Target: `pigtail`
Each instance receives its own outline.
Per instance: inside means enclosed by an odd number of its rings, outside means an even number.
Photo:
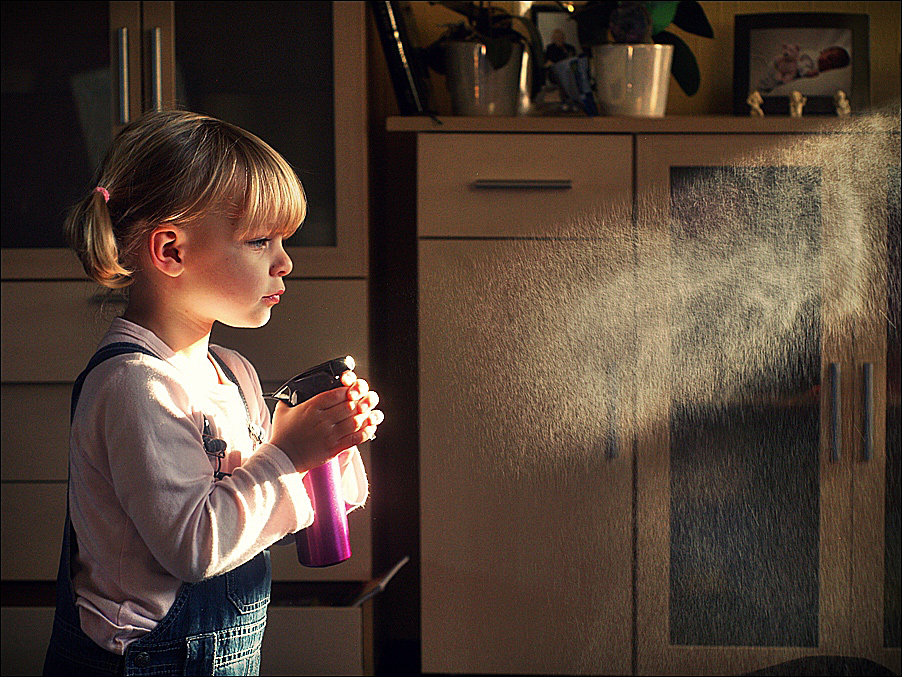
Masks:
[[[117,240],[111,216],[109,202],[109,194],[105,188],[98,187],[90,195],[74,205],[66,221],[66,232],[70,245],[76,252],[87,275],[92,279],[102,285],[114,289],[130,285],[133,272],[125,267],[121,261],[121,244]]]
[[[141,252],[154,228],[165,222],[192,228],[210,213],[224,213],[235,220],[236,233],[277,233],[290,238],[306,215],[306,200],[302,186],[290,165],[262,140],[234,125],[188,111],[173,110],[146,113],[118,132],[99,169],[97,189],[73,206],[66,220],[66,233],[89,278],[106,287],[117,290],[131,285],[142,261]]]

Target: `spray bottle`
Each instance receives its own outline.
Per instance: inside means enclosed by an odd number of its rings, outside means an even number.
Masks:
[[[303,479],[315,512],[313,524],[295,534],[299,563],[309,567],[327,567],[347,560],[351,555],[347,517],[347,511],[342,492],[340,466],[336,456],[322,465],[309,471]],[[322,392],[339,387],[341,374],[356,367],[352,357],[346,356],[328,361],[314,367],[289,380],[270,396],[291,406],[295,406]]]

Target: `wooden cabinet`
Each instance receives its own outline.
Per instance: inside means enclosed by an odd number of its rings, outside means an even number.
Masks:
[[[898,512],[898,293],[888,292],[898,275],[898,138],[877,129],[842,128],[829,121],[757,121],[712,118],[683,120],[503,120],[390,121],[389,130],[418,132],[421,569],[423,669],[428,672],[664,674],[737,674],[812,655],[866,658],[899,671]]]
[[[4,279],[81,278],[81,266],[65,245],[62,224],[66,208],[92,188],[92,178],[115,131],[147,109],[184,108],[219,117],[256,133],[286,157],[303,181],[310,205],[306,223],[287,244],[294,263],[293,277],[363,277],[367,274],[365,46],[365,5],[361,2],[326,3],[140,2],[45,3],[11,2],[4,6],[3,89],[3,221],[2,266]]]
[[[421,565],[423,668],[424,672],[580,673],[602,663],[609,674],[630,673],[631,611],[631,448],[609,445],[622,422],[605,411],[595,431],[579,413],[603,408],[594,376],[586,378],[586,341],[594,338],[569,331],[565,306],[577,283],[603,286],[625,274],[632,262],[632,245],[628,233],[614,231],[576,238],[578,221],[594,213],[599,194],[626,202],[632,194],[631,142],[628,136],[425,135],[419,139],[419,230]],[[606,638],[585,651],[572,640],[588,635]],[[573,420],[557,420],[565,411]]]
[[[637,147],[637,194],[643,197],[637,228],[639,233],[638,278],[661,264],[669,266],[670,281],[647,324],[661,328],[648,347],[637,388],[655,387],[655,397],[639,397],[651,411],[636,411],[643,424],[637,432],[637,580],[638,672],[646,674],[747,671],[807,655],[863,656],[898,668],[898,650],[883,649],[883,508],[886,451],[882,435],[887,400],[877,382],[885,372],[886,352],[868,348],[886,329],[886,318],[872,303],[886,284],[881,241],[886,235],[887,163],[899,161],[883,137],[837,139],[770,135],[639,136]],[[841,146],[848,153],[870,154],[870,160],[851,163],[835,154]],[[863,406],[865,363],[870,365],[870,407]],[[865,430],[869,430],[869,451],[862,449]],[[870,590],[854,581],[871,579]]]
[[[123,310],[123,299],[88,282],[75,255],[66,247],[62,227],[66,208],[93,188],[95,172],[115,132],[147,110],[178,107],[209,114],[242,126],[267,141],[293,165],[304,185],[309,204],[307,221],[286,244],[294,265],[283,300],[267,327],[251,332],[216,326],[211,340],[239,350],[256,366],[265,390],[312,365],[345,353],[355,356],[362,376],[369,376],[367,124],[365,74],[365,2],[72,2],[3,4],[2,387],[2,444],[4,673],[40,669],[47,637],[36,642],[31,631],[52,615],[53,593],[65,509],[69,398],[73,380],[85,365],[112,318]],[[300,619],[314,635],[335,631],[334,618],[347,616],[358,633],[332,656],[316,656],[307,664],[350,674],[362,671],[372,642],[357,609],[295,609],[273,606],[275,637],[264,653],[264,671],[273,674],[310,656],[290,652],[289,630]],[[292,546],[273,549],[273,578],[284,587],[279,599],[290,599],[295,583],[337,582],[338,587],[371,579],[371,511],[365,507],[349,516],[353,557],[335,568],[302,568]],[[24,647],[14,658],[7,646]]]

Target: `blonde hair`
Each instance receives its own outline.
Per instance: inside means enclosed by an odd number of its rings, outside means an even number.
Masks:
[[[249,132],[215,118],[185,111],[164,111],[145,114],[121,130],[113,142],[99,170],[96,189],[72,207],[66,222],[66,233],[88,276],[106,287],[121,288],[131,284],[136,271],[138,253],[146,236],[158,225],[169,223],[188,227],[210,213],[224,213],[234,220],[240,237],[263,231],[288,237],[300,226],[306,214],[306,201],[302,185],[290,165],[267,144]]]

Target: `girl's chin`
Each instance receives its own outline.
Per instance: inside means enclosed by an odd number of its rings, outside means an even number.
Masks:
[[[250,329],[263,327],[268,323],[271,318],[271,313],[269,309],[266,309],[265,312],[253,317],[231,320],[219,320],[221,324],[234,328],[246,328]]]

